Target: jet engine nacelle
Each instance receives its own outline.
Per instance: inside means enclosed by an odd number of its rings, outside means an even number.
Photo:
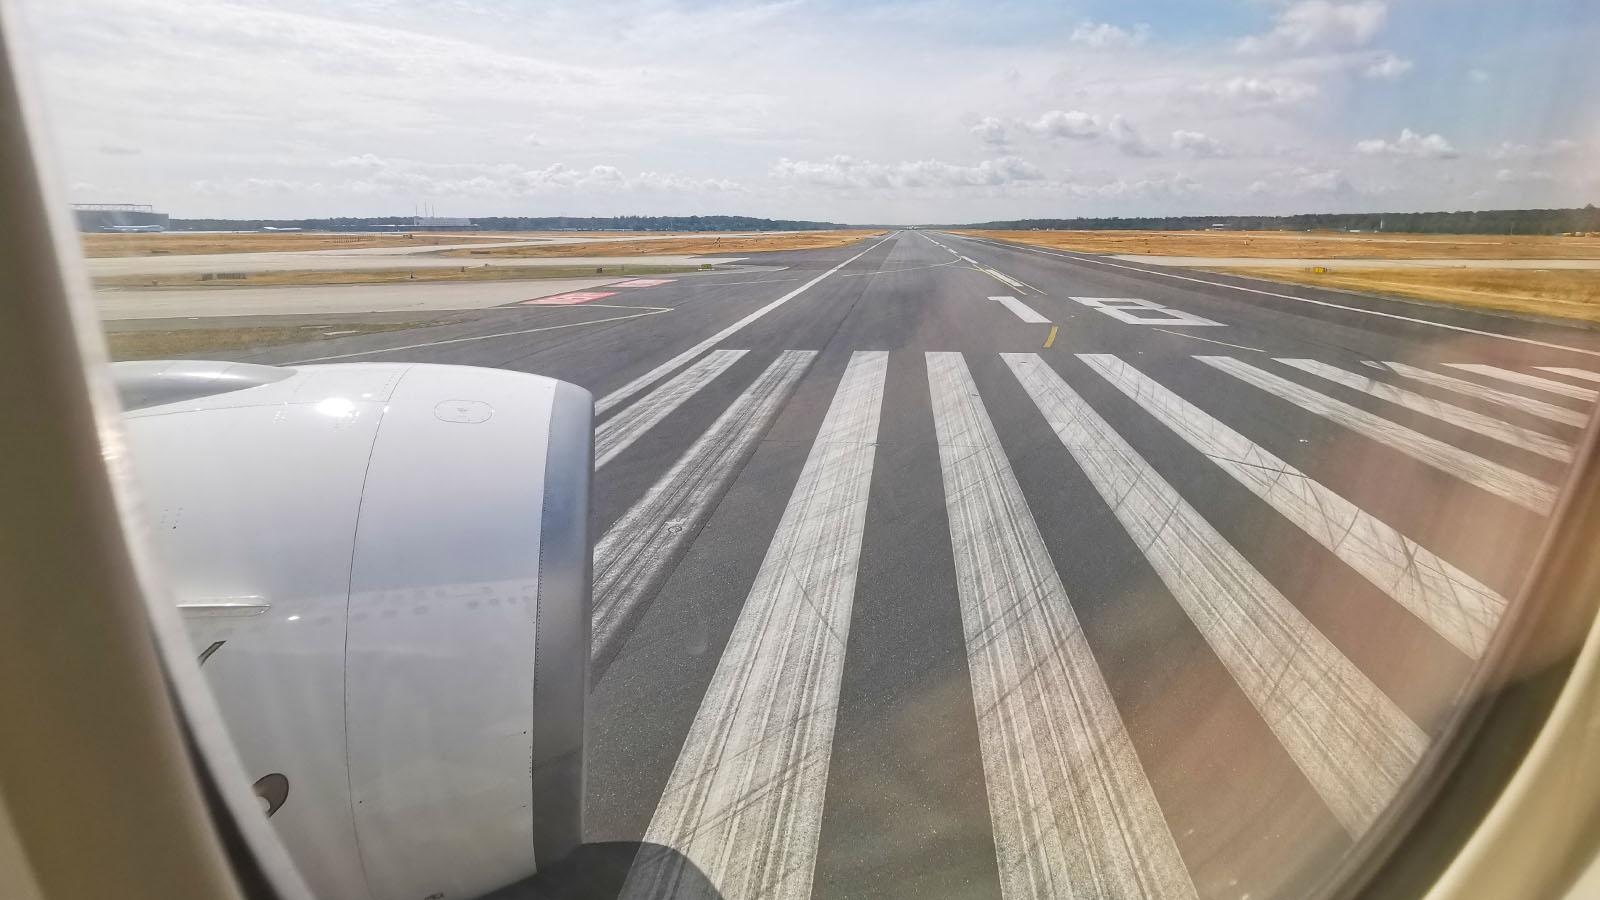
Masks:
[[[592,399],[580,388],[544,377],[496,370],[417,364],[349,364],[290,368],[188,361],[117,364],[131,454],[147,522],[199,659],[261,804],[306,880],[320,897],[419,900],[471,897],[524,878],[577,845],[580,838],[590,593],[588,498],[592,464]]]

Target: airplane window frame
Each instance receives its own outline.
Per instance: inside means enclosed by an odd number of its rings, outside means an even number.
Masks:
[[[0,513],[0,597],[0,651],[12,676],[0,682],[0,709],[10,722],[29,721],[28,735],[0,747],[0,812],[9,815],[38,886],[45,896],[309,898],[310,894],[258,809],[177,621],[138,528],[136,492],[121,457],[119,408],[106,375],[106,345],[92,313],[81,254],[50,168],[9,5],[0,2],[0,235],[0,282],[7,286],[0,308],[0,381],[12,411],[12,428],[0,430],[0,458],[47,463],[0,467],[0,495],[26,498]],[[1521,765],[1539,741],[1569,740],[1585,709],[1553,718],[1567,699],[1585,691],[1590,662],[1600,653],[1600,558],[1591,541],[1600,531],[1600,424],[1591,423],[1519,603],[1522,609],[1473,680],[1474,693],[1404,792],[1325,888],[1326,897],[1461,896],[1473,889],[1453,867],[1487,865],[1466,852],[1527,772]],[[1589,796],[1588,811],[1527,871],[1528,884],[1557,897],[1593,857],[1598,835],[1583,828],[1600,804]],[[96,846],[94,865],[46,842],[77,827],[89,836],[141,829],[145,834]],[[86,642],[80,625],[89,619],[104,626]],[[40,705],[53,698],[80,704],[47,711]],[[117,715],[105,715],[111,702],[124,704]]]

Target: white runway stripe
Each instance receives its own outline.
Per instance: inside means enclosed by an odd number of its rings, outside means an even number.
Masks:
[[[1468,452],[1346,403],[1295,383],[1231,357],[1197,356],[1198,360],[1296,405],[1487,491],[1540,514],[1548,513],[1556,497],[1555,487],[1534,477]]]
[[[1366,375],[1345,370],[1311,359],[1277,358],[1278,362],[1428,416],[1549,458],[1567,462],[1572,459],[1572,445],[1557,438],[1383,382]]]
[[[1427,736],[1407,716],[1232,547],[1036,354],[1005,353],[1003,357],[1063,443],[1205,639],[1337,819],[1353,836],[1362,834],[1393,797],[1427,745]]]
[[[674,849],[680,856],[642,848],[621,894],[631,900],[717,896],[729,900],[807,900],[810,892],[875,450],[886,371],[886,351],[855,352],[842,379],[644,837],[646,843]],[[705,876],[686,871],[685,860]]]
[[[1108,381],[1324,547],[1471,658],[1480,657],[1507,606],[1505,598],[1185,400],[1116,357],[1086,354],[1079,357]]]
[[[1046,323],[1050,321],[1014,296],[991,296],[990,300],[995,301],[1006,307],[1025,323],[1035,324]]]
[[[893,237],[892,233],[827,271],[754,311],[596,401],[595,408],[596,415],[602,414],[639,393],[656,381],[683,366],[718,343],[791,300]]]
[[[1594,402],[1600,395],[1595,390],[1521,372],[1483,364],[1459,363],[1445,363],[1449,367],[1541,390],[1579,400]]]
[[[1050,900],[1054,898],[1183,898],[1197,895],[1161,810],[960,352],[926,354],[944,489],[1003,900]]]
[[[981,267],[984,271],[1008,285],[1021,290],[1025,285],[999,271],[985,267]]]
[[[595,431],[595,469],[599,468],[616,456],[748,352],[744,350],[718,350],[711,353],[614,417],[601,424]]]
[[[1545,366],[1537,366],[1540,370],[1592,382],[1600,382],[1600,374],[1592,371],[1569,367]]]
[[[1524,412],[1550,421],[1581,427],[1585,426],[1588,420],[1588,414],[1510,392],[1497,389],[1466,380],[1397,362],[1390,361],[1379,364],[1400,375],[1438,388]]]
[[[592,657],[599,660],[615,648],[628,621],[672,559],[699,530],[727,484],[737,474],[740,461],[761,436],[787,400],[816,355],[815,351],[786,351],[766,369],[648,491],[596,544],[593,563]]]

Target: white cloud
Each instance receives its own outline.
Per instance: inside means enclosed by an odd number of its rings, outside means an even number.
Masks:
[[[307,185],[281,179],[252,178],[212,180],[198,180],[190,184],[190,189],[198,194],[221,196],[256,196],[272,194],[288,195],[313,189],[320,186]]]
[[[1108,23],[1094,23],[1086,22],[1076,27],[1069,38],[1071,42],[1097,49],[1126,48],[1141,45],[1148,39],[1149,27],[1146,23],[1135,25],[1130,31]]]
[[[1358,46],[1366,44],[1382,29],[1387,17],[1387,4],[1381,0],[1359,0],[1342,4],[1331,0],[1299,0],[1285,7],[1278,15],[1273,28],[1267,33],[1242,39],[1237,46],[1243,52],[1256,52],[1286,50],[1302,50],[1315,46]]]
[[[104,155],[117,156],[130,156],[139,155],[143,152],[140,148],[107,142],[109,143],[102,143],[98,148],[98,152]]]
[[[1052,110],[1029,122],[1019,123],[1023,129],[1037,135],[1082,140],[1093,140],[1105,136],[1105,127],[1100,117],[1078,110],[1068,111]]]
[[[990,116],[984,118],[971,129],[971,133],[984,143],[995,146],[1003,145],[1009,142],[1009,138],[1006,126],[1001,120],[995,117]]]
[[[1392,142],[1381,138],[1362,140],[1356,144],[1357,152],[1368,155],[1396,156],[1423,159],[1451,159],[1459,156],[1458,151],[1442,136],[1436,133],[1423,135],[1408,128],[1402,130],[1398,139]]]
[[[629,175],[616,166],[601,164],[579,168],[558,162],[538,169],[515,164],[425,163],[413,160],[385,159],[369,153],[338,160],[330,164],[333,169],[353,172],[344,179],[312,184],[301,181],[250,179],[199,181],[190,185],[198,193],[214,196],[255,196],[274,193],[328,193],[361,196],[444,197],[517,197],[554,192],[655,193],[713,193],[741,190],[743,186],[729,179],[695,177],[677,173],[644,171]]]
[[[1544,143],[1530,143],[1505,142],[1487,152],[1488,158],[1494,160],[1534,160],[1547,159],[1565,155],[1577,149],[1577,143],[1568,139],[1557,139]]]
[[[975,165],[965,166],[934,160],[910,160],[884,164],[854,158],[848,155],[835,155],[823,161],[780,159],[772,168],[772,175],[779,180],[842,189],[901,189],[1000,186],[1017,182],[1042,180],[1044,176],[1037,168],[1019,157],[1011,156],[982,161]]]
[[[1276,173],[1264,179],[1258,179],[1247,185],[1246,192],[1253,196],[1271,196],[1294,198],[1310,195],[1340,195],[1354,193],[1355,189],[1342,170],[1335,168],[1300,167],[1289,171]]]
[[[1316,85],[1305,81],[1289,78],[1262,78],[1246,76],[1236,76],[1225,80],[1200,83],[1189,90],[1197,96],[1223,101],[1235,106],[1252,107],[1288,106],[1309,100],[1320,93]]]
[[[1120,178],[1093,186],[1077,185],[1069,188],[1069,192],[1084,196],[1091,196],[1111,198],[1134,197],[1185,197],[1195,195],[1203,189],[1203,185],[1187,174],[1181,173],[1168,173],[1135,178]]]
[[[1479,68],[1473,68],[1467,72],[1469,81],[1476,84],[1488,83],[1491,79],[1490,73],[1483,69]]]
[[[1144,139],[1135,127],[1126,118],[1119,114],[1106,117],[1078,110],[1050,110],[1031,120],[1014,120],[1008,123],[994,117],[987,117],[971,130],[985,142],[996,145],[1006,143],[1012,131],[1036,137],[1111,144],[1129,156],[1158,156],[1158,151]]]
[[[1527,184],[1548,183],[1556,180],[1556,176],[1551,173],[1540,170],[1527,170],[1519,171],[1507,168],[1501,168],[1495,172],[1495,181],[1504,184]]]
[[[1414,65],[1412,61],[1401,58],[1393,54],[1388,54],[1366,67],[1363,74],[1369,79],[1395,81],[1410,71]]]
[[[1197,158],[1222,156],[1223,147],[1220,141],[1201,132],[1180,129],[1172,132],[1171,141],[1174,150]]]
[[[1124,153],[1131,156],[1159,156],[1159,151],[1145,141],[1136,129],[1120,115],[1112,117],[1106,128],[1106,136]]]
[[[370,152],[356,156],[351,156],[335,161],[331,165],[336,168],[375,170],[386,168],[390,163]]]

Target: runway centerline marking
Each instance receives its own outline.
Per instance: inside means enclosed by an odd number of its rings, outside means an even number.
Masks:
[[[873,469],[889,352],[860,350],[852,355],[687,735],[620,895],[631,900],[681,897],[685,878],[705,878],[711,891],[728,900],[805,900],[810,897]]]
[[[617,316],[549,326],[443,340],[318,357],[283,363],[278,365],[296,365],[384,353],[515,336],[581,326],[628,320],[673,311],[670,307],[603,306],[599,304],[588,304],[585,309],[600,308],[635,309],[642,311],[632,315]]]

